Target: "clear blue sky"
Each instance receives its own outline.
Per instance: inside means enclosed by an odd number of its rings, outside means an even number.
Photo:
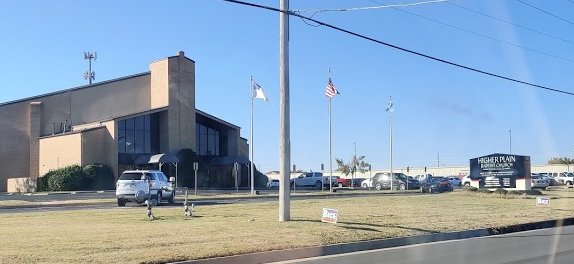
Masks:
[[[292,18],[290,32],[291,136],[292,163],[302,170],[319,170],[320,163],[328,164],[328,106],[324,91],[330,66],[333,70],[332,77],[341,94],[333,99],[333,158],[351,159],[355,141],[358,155],[364,155],[376,170],[389,167],[389,125],[385,107],[390,95],[395,105],[393,120],[393,167],[436,166],[438,153],[441,165],[467,165],[470,158],[509,150],[509,130],[512,130],[512,153],[532,156],[534,163],[545,163],[551,156],[574,156],[573,96],[545,91],[471,72],[409,54],[323,27],[311,27],[298,18]],[[242,137],[249,138],[249,78],[252,74],[270,99],[269,103],[255,101],[255,163],[264,171],[277,169],[279,161],[279,139],[278,14],[216,0],[172,1],[4,1],[0,2],[0,89],[0,103],[83,85],[87,62],[83,60],[83,51],[97,51],[98,58],[93,65],[97,82],[147,71],[150,61],[174,55],[181,49],[196,62],[196,107],[242,127]],[[436,3],[402,8],[419,16],[389,8],[347,12],[319,12],[313,18],[409,49],[494,73],[574,93],[574,2],[567,0],[543,1],[523,0],[567,21],[548,15],[515,0],[488,0],[482,1],[452,0],[456,4],[566,40],[558,40],[489,18],[446,3]],[[290,0],[292,10],[347,8],[418,2],[396,0],[390,1]],[[534,52],[467,32],[473,32],[538,51]],[[249,1],[277,7],[280,1]],[[465,29],[465,31],[431,21],[420,16]]]

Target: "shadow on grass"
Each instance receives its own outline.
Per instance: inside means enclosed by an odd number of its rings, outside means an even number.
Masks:
[[[399,225],[377,224],[365,223],[343,222],[337,222],[337,227],[346,228],[344,229],[360,230],[376,232],[383,232],[377,228],[394,228],[408,230],[421,232],[428,233],[440,233],[440,232],[432,230],[421,229],[419,228],[407,227]],[[294,219],[293,222],[312,222],[321,223],[321,220],[299,219]]]

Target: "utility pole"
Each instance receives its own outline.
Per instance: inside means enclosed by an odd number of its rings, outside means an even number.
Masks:
[[[438,152],[437,155],[437,167],[440,167],[440,157]]]
[[[88,71],[84,73],[84,78],[89,81],[90,86],[91,85],[93,80],[95,80],[95,72],[91,70],[91,64],[93,59],[95,61],[97,58],[97,54],[95,51],[93,54],[90,52],[84,52],[84,58],[85,60],[89,60],[89,67]]]
[[[290,175],[290,133],[289,92],[289,48],[288,44],[289,40],[289,0],[280,0],[280,27],[279,38],[280,43],[279,48],[279,61],[280,65],[279,69],[280,85],[280,141],[279,145],[280,153],[280,159],[279,163],[280,169],[280,179],[279,202],[279,221],[290,221],[290,195],[289,191]]]

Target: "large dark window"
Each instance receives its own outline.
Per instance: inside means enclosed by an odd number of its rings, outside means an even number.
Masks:
[[[221,156],[220,143],[220,132],[213,128],[198,123],[196,126],[196,139],[198,154],[208,156]]]
[[[153,114],[151,115],[139,116],[118,121],[118,153],[135,154],[152,154],[157,152],[159,148],[158,131],[158,120],[157,115]]]

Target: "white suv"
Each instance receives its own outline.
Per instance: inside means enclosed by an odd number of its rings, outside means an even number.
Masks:
[[[119,178],[116,185],[116,194],[118,206],[125,206],[126,202],[131,201],[139,204],[149,199],[151,200],[155,199],[158,205],[160,205],[162,200],[167,200],[169,204],[175,203],[175,191],[171,182],[175,181],[173,177],[168,180],[166,176],[161,171],[155,170],[129,170],[123,172]]]

